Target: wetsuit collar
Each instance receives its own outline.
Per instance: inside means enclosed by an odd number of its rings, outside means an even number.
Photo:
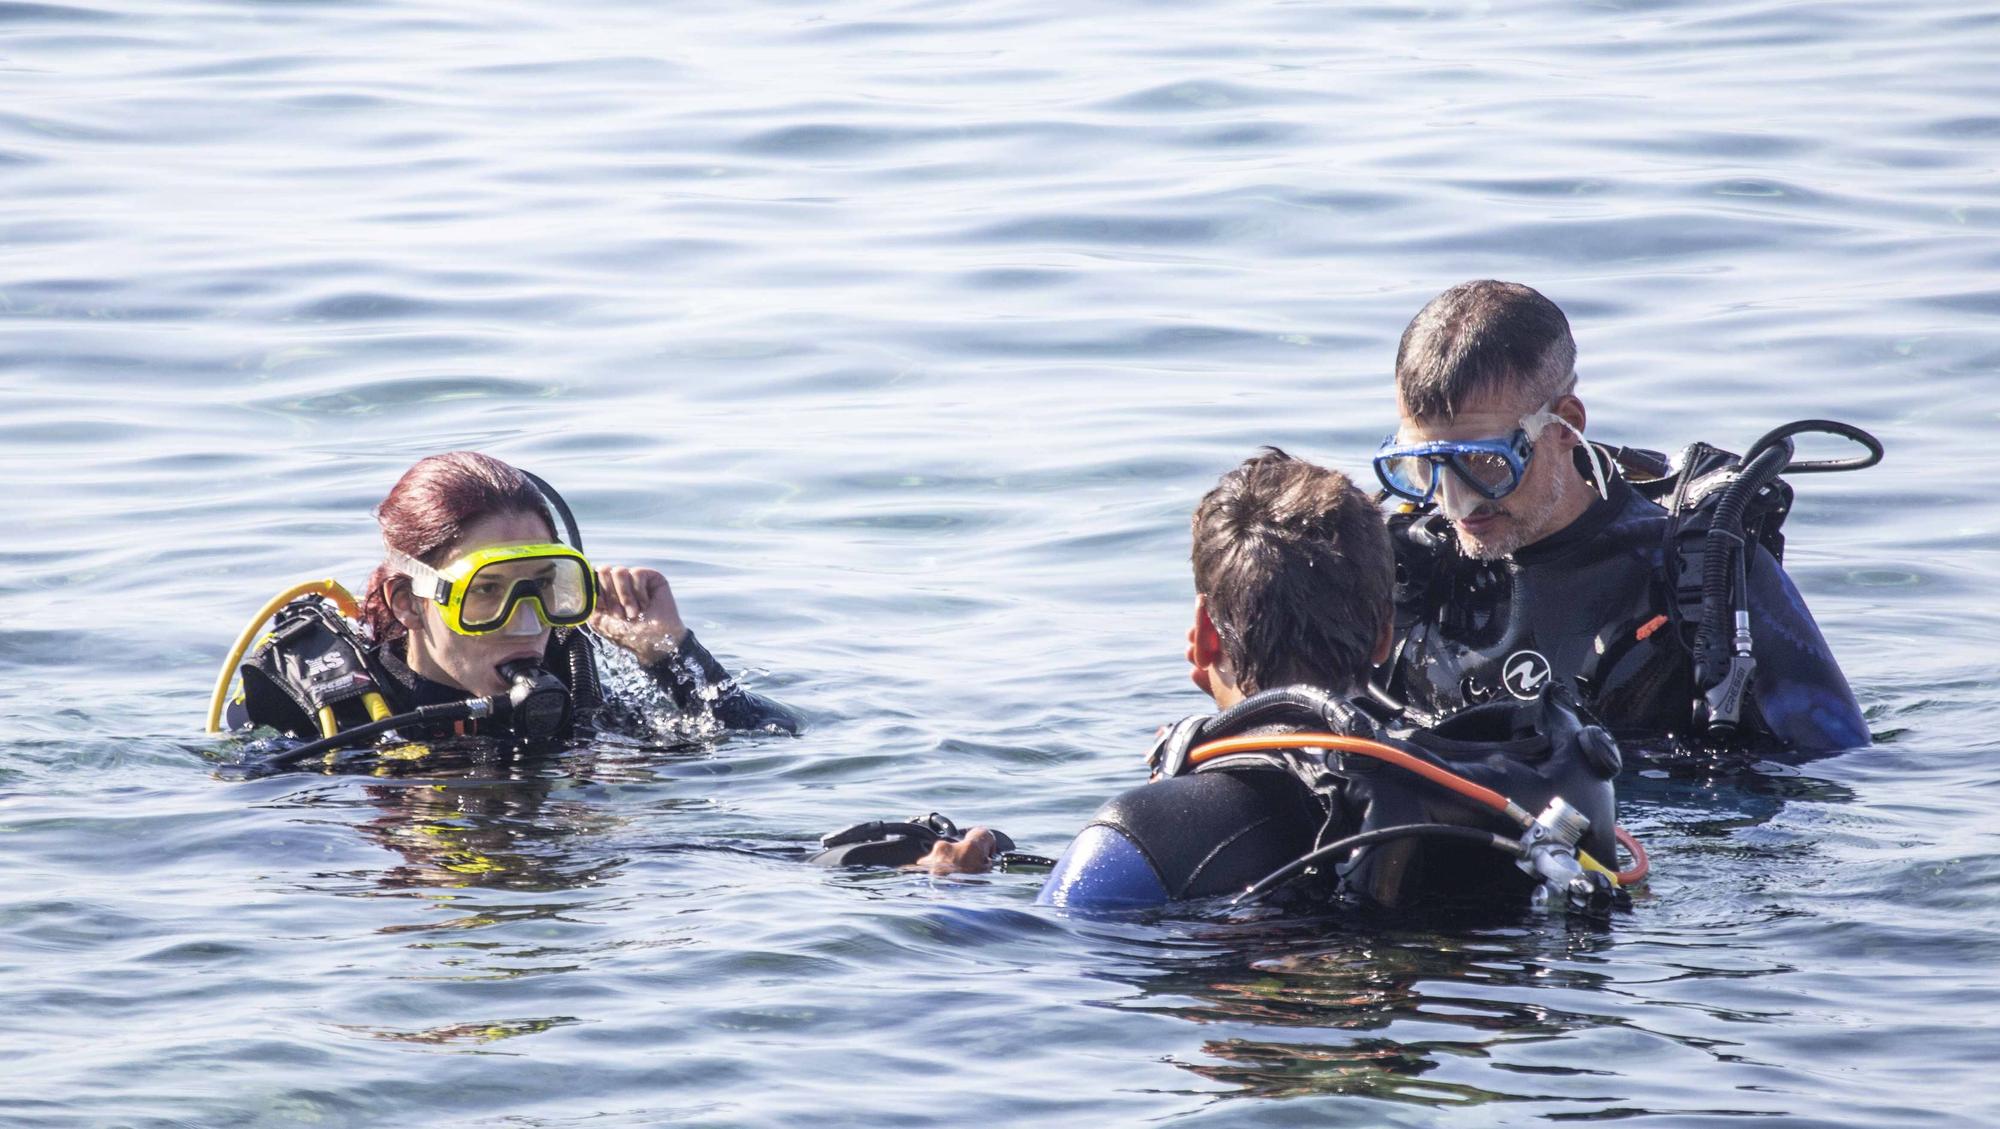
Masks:
[[[464,690],[433,681],[416,673],[408,666],[397,645],[402,640],[395,640],[377,648],[374,656],[382,670],[400,689],[408,704],[405,708],[460,701],[472,696]]]
[[[1572,549],[1596,537],[1626,508],[1632,496],[1632,488],[1621,475],[1612,474],[1607,498],[1598,498],[1574,521],[1562,529],[1511,554],[1510,559],[1521,565],[1535,565],[1557,559]]]

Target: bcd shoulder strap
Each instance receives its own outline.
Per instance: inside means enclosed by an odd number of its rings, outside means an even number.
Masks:
[[[1146,759],[1155,777],[1180,776],[1194,769],[1190,755],[1198,745],[1266,727],[1286,727],[1296,730],[1317,730],[1352,736],[1379,737],[1381,724],[1360,707],[1310,685],[1292,685],[1258,691],[1222,713],[1187,716],[1164,730]],[[1284,759],[1261,754],[1245,754],[1248,758],[1268,762]]]

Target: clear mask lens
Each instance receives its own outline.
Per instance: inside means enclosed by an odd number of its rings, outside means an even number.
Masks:
[[[589,607],[590,582],[587,567],[573,558],[523,558],[486,565],[466,581],[460,618],[463,625],[469,630],[491,630],[511,616],[508,634],[529,634],[540,629],[537,620],[553,625],[581,623]],[[517,614],[529,606],[533,607],[534,615]],[[535,626],[525,631],[519,625],[524,621]]]
[[[1513,464],[1505,457],[1494,453],[1474,452],[1455,456],[1453,460],[1456,469],[1461,472],[1470,483],[1489,495],[1503,495],[1512,491],[1518,484],[1518,477]]]
[[[1402,456],[1381,460],[1381,471],[1388,484],[1401,491],[1420,498],[1430,494],[1434,477],[1434,464],[1426,458],[1411,456]]]

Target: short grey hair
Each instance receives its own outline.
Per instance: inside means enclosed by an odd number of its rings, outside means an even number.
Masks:
[[[1576,347],[1566,317],[1556,305],[1533,288],[1517,283],[1480,279],[1455,286],[1430,301],[1407,326],[1400,341],[1395,371],[1399,407],[1407,417],[1419,420],[1450,419],[1469,404],[1491,394],[1514,395],[1537,406],[1574,389]]]

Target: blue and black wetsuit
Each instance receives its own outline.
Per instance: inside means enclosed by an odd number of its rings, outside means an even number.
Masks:
[[[1445,520],[1429,512],[1391,518],[1398,563],[1396,648],[1383,673],[1388,690],[1415,710],[1438,718],[1479,703],[1532,694],[1551,676],[1568,683],[1582,703],[1623,739],[1689,736],[1695,693],[1688,636],[1663,622],[1681,597],[1668,590],[1664,562],[1669,519],[1666,510],[1614,474],[1608,492],[1570,526],[1497,562],[1463,557]],[[1748,582],[1756,670],[1746,728],[1750,735],[1807,753],[1866,745],[1871,739],[1854,696],[1796,587],[1769,551],[1752,543]]]
[[[1191,742],[1243,734],[1276,735],[1313,729],[1391,743],[1405,752],[1500,793],[1532,812],[1561,795],[1592,821],[1584,847],[1601,860],[1612,858],[1619,754],[1614,739],[1577,712],[1560,685],[1527,702],[1509,700],[1463,712],[1442,727],[1391,735],[1362,710],[1305,687],[1263,691],[1221,715],[1186,720],[1169,732],[1153,757],[1162,775],[1109,801],[1061,856],[1040,893],[1040,904],[1092,911],[1132,910],[1237,893],[1320,846],[1356,833],[1411,824],[1442,823],[1518,836],[1520,828],[1423,778],[1377,761],[1306,750],[1232,755],[1192,767],[1185,753]],[[1455,841],[1404,839],[1365,848],[1335,868],[1314,896],[1395,908],[1439,898],[1523,898],[1533,884],[1505,854]],[[1163,752],[1178,741],[1181,755]]]
[[[1175,902],[1237,893],[1312,849],[1328,815],[1324,804],[1293,773],[1267,768],[1203,772],[1157,780],[1125,792],[1106,804],[1068,847],[1048,877],[1038,899],[1041,904],[1091,910],[1143,909]]]

